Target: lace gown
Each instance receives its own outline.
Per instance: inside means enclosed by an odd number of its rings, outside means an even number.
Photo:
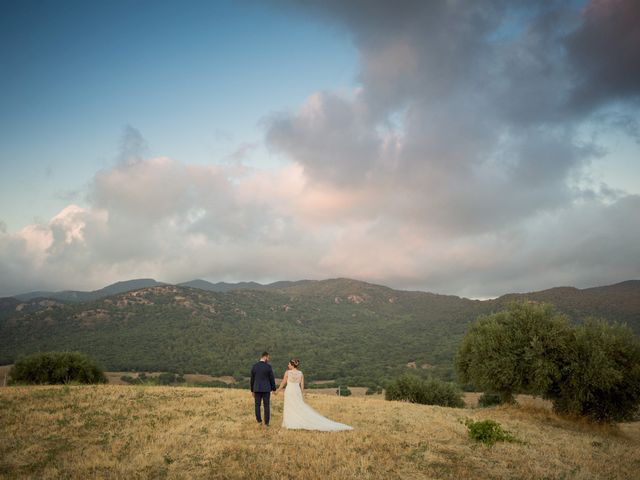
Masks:
[[[300,429],[326,431],[352,430],[352,427],[338,422],[335,422],[321,415],[304,402],[300,385],[302,377],[302,372],[297,370],[289,370],[288,377],[284,395],[284,406],[282,427],[289,429]]]

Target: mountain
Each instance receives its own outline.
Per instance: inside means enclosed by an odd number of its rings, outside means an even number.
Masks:
[[[626,323],[640,333],[640,280],[631,280],[612,285],[582,289],[571,287],[557,287],[546,290],[521,294],[507,294],[492,302],[502,306],[511,301],[524,299],[552,304],[574,319],[593,317],[615,320],[622,323]]]
[[[108,296],[144,288],[163,285],[167,284],[163,282],[158,282],[153,279],[135,279],[133,280],[117,282],[101,289],[89,292],[85,291],[74,291],[70,290],[53,292],[49,291],[37,291],[16,295],[8,298],[14,298],[20,301],[25,302],[37,299],[50,299],[62,302],[86,302],[108,297]],[[219,292],[226,292],[234,290],[251,289],[278,289],[301,285],[307,282],[313,282],[309,280],[295,281],[280,281],[265,285],[253,281],[232,283],[222,282],[213,283],[202,279],[197,279],[177,284],[177,286],[195,288],[208,291]]]
[[[228,292],[234,290],[276,290],[304,285],[310,283],[315,283],[311,280],[289,281],[279,281],[268,284],[262,284],[255,282],[240,282],[234,283],[220,282],[214,283],[200,279],[194,280],[178,284],[176,286],[195,288],[208,291],[219,292]]]
[[[234,283],[220,282],[214,283],[200,279],[190,281],[178,284],[178,286],[184,287],[195,288],[207,291],[218,292],[228,292],[233,290],[246,289],[259,289],[264,288],[264,285],[254,282],[242,282]]]
[[[594,315],[610,321],[624,321],[640,334],[640,281],[581,290],[565,287],[523,294],[509,294],[494,300],[482,301],[424,292],[409,292],[344,278],[318,281],[280,282],[251,289],[234,288],[224,292],[192,287],[160,284],[85,302],[64,303],[40,299],[30,303],[9,299],[0,300],[0,364],[13,362],[18,356],[41,350],[80,350],[93,356],[108,370],[156,370],[234,376],[241,380],[261,350],[270,350],[276,371],[284,370],[287,359],[299,356],[309,379],[333,379],[353,385],[375,385],[410,369],[421,375],[453,379],[453,357],[468,325],[480,315],[501,310],[508,302],[518,299],[553,303],[577,322]],[[128,282],[124,282],[113,288],[125,288]]]
[[[86,302],[125,292],[148,287],[163,285],[165,284],[151,279],[135,279],[133,280],[117,282],[113,284],[98,290],[88,292],[84,291],[61,291],[57,292],[41,291],[36,291],[17,295],[13,297],[21,301],[27,301],[44,298],[55,300],[62,302]]]
[[[153,279],[135,279],[133,280],[117,282],[101,289],[91,292],[97,298],[101,298],[143,288],[161,286],[166,284],[162,282],[158,282]]]

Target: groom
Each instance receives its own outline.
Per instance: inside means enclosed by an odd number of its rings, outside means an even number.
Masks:
[[[255,409],[256,419],[258,423],[262,424],[261,411],[261,402],[264,402],[264,424],[269,427],[270,415],[270,397],[271,391],[276,391],[276,387],[274,375],[272,368],[269,364],[269,353],[265,351],[261,356],[260,361],[253,365],[251,372],[251,391],[255,401]]]

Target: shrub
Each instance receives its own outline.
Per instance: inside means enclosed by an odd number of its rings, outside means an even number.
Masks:
[[[468,430],[468,434],[470,439],[489,445],[492,445],[499,441],[506,441],[511,442],[516,440],[509,432],[504,430],[498,422],[491,420],[475,421],[468,419],[464,422]]]
[[[100,367],[88,356],[79,352],[46,352],[33,354],[18,360],[10,371],[11,382],[15,384],[65,384],[71,382],[75,382],[87,384],[107,382],[106,376]]]
[[[155,379],[156,384],[161,385],[169,385],[175,383],[176,383],[176,375],[173,373],[163,372],[165,373],[160,373]]]
[[[350,396],[352,393],[350,389],[346,386],[339,386],[337,390],[338,397],[339,396]]]
[[[493,393],[485,392],[479,397],[478,402],[478,407],[488,407],[497,405],[501,403],[500,395]]]
[[[399,400],[414,403],[460,408],[464,407],[464,403],[460,389],[454,384],[435,379],[423,380],[413,375],[406,374],[396,380],[388,385],[385,394],[385,400]]]
[[[120,380],[130,384],[137,384],[142,382],[137,378],[132,377],[127,375],[124,375],[120,377]]]
[[[370,395],[379,394],[383,392],[383,388],[380,386],[371,386],[366,390],[365,395]]]

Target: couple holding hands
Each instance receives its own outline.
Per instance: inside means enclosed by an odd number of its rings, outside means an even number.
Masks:
[[[289,429],[299,429],[325,431],[352,430],[352,427],[329,419],[321,415],[304,402],[303,394],[304,386],[304,375],[298,368],[300,363],[298,359],[290,359],[280,385],[276,390],[275,377],[269,361],[269,353],[265,351],[258,362],[254,365],[251,371],[251,381],[250,385],[252,394],[255,400],[255,413],[257,422],[262,424],[261,405],[264,404],[264,424],[268,427],[270,419],[270,396],[272,391],[276,394],[284,389],[284,401],[282,427]]]

